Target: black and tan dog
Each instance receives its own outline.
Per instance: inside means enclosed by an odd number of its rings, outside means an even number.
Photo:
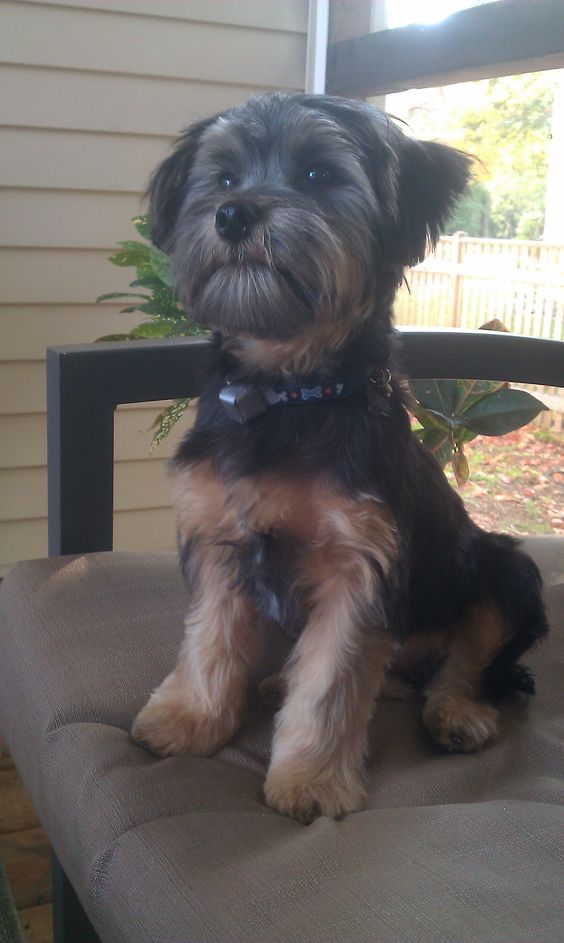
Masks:
[[[132,736],[160,755],[187,752],[209,755],[227,741],[242,723],[249,672],[261,651],[261,621],[274,620],[296,640],[279,682],[285,696],[277,717],[265,795],[270,806],[305,822],[319,813],[333,816],[358,809],[363,799],[362,767],[368,723],[388,672],[423,681],[423,720],[432,737],[447,750],[473,751],[496,735],[498,712],[490,701],[509,688],[533,689],[532,677],[516,660],[547,631],[538,570],[512,539],[483,531],[472,522],[433,458],[412,434],[395,357],[392,304],[405,267],[421,260],[469,178],[471,159],[450,147],[411,140],[381,112],[355,102],[326,97],[273,94],[190,127],[155,174],[149,191],[155,243],[172,255],[176,291],[197,322],[214,327],[215,364],[194,425],[172,462],[182,568],[194,598],[178,663],[136,718]]]

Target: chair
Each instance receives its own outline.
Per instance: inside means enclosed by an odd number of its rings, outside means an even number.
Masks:
[[[424,734],[416,702],[383,701],[371,726],[368,808],[336,822],[322,817],[307,827],[267,809],[262,796],[273,714],[254,698],[247,721],[235,739],[211,758],[182,756],[159,760],[132,743],[127,735],[132,718],[175,661],[187,599],[174,553],[112,552],[113,412],[118,404],[198,395],[209,351],[201,339],[53,348],[48,354],[49,487],[50,558],[16,564],[0,589],[0,727],[55,851],[55,943],[399,943],[455,940],[459,943],[553,943],[564,934],[561,906],[561,787],[564,768],[562,664],[564,657],[564,539],[550,536],[525,540],[544,576],[553,635],[526,659],[538,677],[538,695],[529,702],[517,696],[503,705],[500,739],[477,755],[442,755]],[[403,330],[407,365],[412,377],[489,378],[564,386],[564,343],[485,332]],[[258,678],[272,672],[286,650],[274,631]]]

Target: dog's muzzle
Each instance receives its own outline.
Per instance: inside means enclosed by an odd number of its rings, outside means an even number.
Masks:
[[[230,242],[238,242],[247,236],[253,224],[261,218],[261,211],[254,205],[250,203],[228,202],[218,208],[215,219],[215,227],[220,236]]]

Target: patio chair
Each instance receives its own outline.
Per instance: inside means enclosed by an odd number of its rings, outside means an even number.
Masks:
[[[322,817],[307,827],[269,810],[261,796],[272,727],[272,711],[253,700],[247,722],[231,743],[209,758],[182,756],[159,760],[130,741],[128,733],[134,715],[174,663],[186,607],[186,595],[174,553],[112,552],[113,412],[118,404],[198,395],[208,354],[205,340],[183,340],[54,348],[48,355],[50,558],[16,564],[0,590],[0,727],[55,852],[55,943],[425,943],[450,940],[460,943],[554,943],[564,936],[561,902],[562,818],[559,812],[563,772],[564,538],[534,537],[524,542],[543,571],[552,635],[526,659],[537,675],[538,693],[530,702],[517,695],[503,704],[500,739],[476,755],[442,755],[424,734],[417,702],[382,701],[371,728],[367,809],[335,821]],[[504,334],[405,330],[406,361],[412,376],[506,379],[564,386],[564,344]],[[257,678],[270,673],[285,648],[276,633]]]

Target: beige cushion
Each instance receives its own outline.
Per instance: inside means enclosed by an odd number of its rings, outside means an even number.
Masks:
[[[247,724],[233,742],[212,758],[175,757],[160,761],[128,741],[131,719],[174,663],[187,601],[174,555],[113,553],[19,563],[0,589],[0,726],[63,865],[105,943],[444,943],[554,943],[564,936],[561,900],[563,818],[560,809],[563,776],[564,540],[538,537],[527,542],[544,573],[553,631],[550,640],[526,659],[537,674],[538,696],[530,701],[519,696],[503,704],[501,739],[476,756],[442,755],[424,735],[417,702],[382,702],[371,728],[369,808],[336,822],[323,818],[306,827],[276,814],[263,804],[262,783],[268,762],[273,713],[253,702]],[[268,673],[283,655],[284,643],[274,631],[263,673]]]

